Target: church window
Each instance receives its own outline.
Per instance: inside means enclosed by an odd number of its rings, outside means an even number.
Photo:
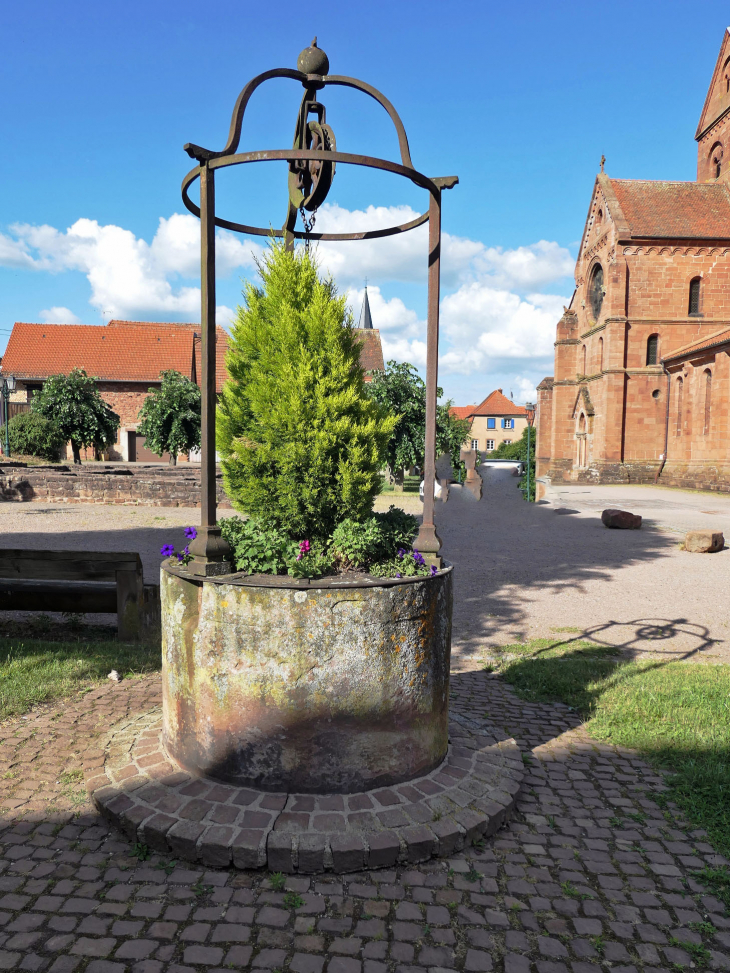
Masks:
[[[599,371],[602,372],[603,370],[603,366],[604,362],[603,358],[604,350],[604,342],[602,336],[599,340]]]
[[[585,343],[582,347],[582,361],[581,374],[586,376],[587,362],[587,351]]]
[[[682,409],[683,387],[683,379],[679,377],[676,383],[676,398],[677,422],[676,433],[678,437],[682,435]]]
[[[656,365],[658,360],[658,350],[659,336],[655,334],[649,337],[647,341],[646,361],[646,365]]]
[[[602,305],[604,296],[604,277],[602,265],[597,264],[592,271],[589,288],[589,299],[594,319],[598,320]]]
[[[695,315],[699,314],[700,304],[700,296],[701,278],[697,277],[690,281],[689,292],[689,315]]]
[[[707,435],[710,430],[711,407],[712,374],[710,369],[706,369],[704,373],[705,377],[705,403],[704,426],[704,434]]]
[[[600,226],[603,220],[603,213],[602,209],[599,208],[596,215],[595,223],[597,227]]]

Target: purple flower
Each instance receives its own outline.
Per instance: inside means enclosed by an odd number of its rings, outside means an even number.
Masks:
[[[310,552],[310,543],[307,539],[300,542],[300,552],[302,555],[306,554]]]
[[[396,573],[395,576],[396,578],[400,578],[403,576],[399,573]]]
[[[403,559],[406,553],[407,553],[405,549],[400,548],[397,552],[397,555],[399,559]]]
[[[163,557],[167,557],[172,556],[175,552],[174,545],[170,544],[166,544],[161,547],[160,553]]]
[[[425,566],[425,562],[423,556],[414,548],[412,553],[413,559],[416,564],[421,566]]]
[[[184,528],[184,532],[186,537],[188,541],[191,541],[197,538],[197,529],[193,526]]]
[[[183,562],[186,557],[191,557],[188,545],[186,545],[183,552],[177,554],[178,561]]]
[[[431,565],[430,572],[432,576],[437,574],[438,573],[438,569],[435,565]]]

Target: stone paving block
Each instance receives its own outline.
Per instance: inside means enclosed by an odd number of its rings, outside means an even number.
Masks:
[[[330,842],[333,859],[333,865],[335,872],[340,873],[352,872],[362,869],[365,862],[366,849],[362,838],[357,835],[335,835],[331,835]]]
[[[269,870],[273,872],[293,873],[295,870],[293,844],[294,837],[291,833],[271,831],[267,837],[267,860]]]
[[[378,868],[389,867],[395,864],[400,853],[400,840],[394,832],[385,831],[377,834],[368,836],[368,853],[367,864],[369,868]]]
[[[298,839],[298,872],[306,874],[310,874],[324,871],[325,852],[327,841],[326,836],[322,834],[301,834]]]

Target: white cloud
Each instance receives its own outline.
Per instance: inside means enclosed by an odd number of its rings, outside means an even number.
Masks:
[[[512,249],[486,246],[483,242],[443,233],[441,373],[445,376],[474,376],[474,382],[489,384],[491,375],[499,374],[519,384],[521,399],[534,395],[534,383],[551,368],[555,327],[566,298],[543,293],[548,286],[571,276],[574,261],[566,248],[546,240]],[[53,273],[76,271],[86,275],[90,288],[90,304],[104,317],[200,320],[199,260],[200,222],[190,214],[175,213],[161,220],[150,243],[121,227],[81,218],[63,232],[49,225],[17,224],[0,237],[0,265]],[[398,296],[384,298],[380,285],[386,282],[419,282],[425,288],[427,264],[427,227],[380,239],[320,244],[315,248],[320,262],[347,292],[355,317],[359,321],[365,276],[371,281],[368,290],[375,327],[381,331],[385,359],[407,360],[425,367],[426,322]],[[328,232],[363,231],[407,222],[419,215],[409,207],[374,207],[350,212],[335,204],[326,204],[319,210],[316,229]],[[221,277],[235,273],[250,275],[264,246],[226,231],[217,232],[217,271]],[[70,322],[78,320],[68,308],[52,307],[41,312],[41,319]],[[227,328],[236,312],[222,304],[217,309],[217,321]]]
[[[200,320],[200,291],[198,286],[172,285],[170,277],[197,277],[200,266],[199,220],[189,215],[174,214],[169,219],[161,218],[151,245],[116,224],[100,225],[97,221],[81,218],[64,232],[47,225],[16,224],[10,228],[15,237],[0,236],[0,263],[54,273],[73,270],[85,273],[91,287],[90,303],[105,319],[116,317],[134,319],[152,315],[178,317]],[[219,274],[225,275],[237,268],[252,270],[258,245],[239,240],[229,233],[223,232],[218,236],[217,265]]]
[[[473,282],[460,287],[455,293],[445,297],[442,303],[441,320],[444,333],[451,347],[442,355],[441,362],[446,371],[467,374],[477,371],[494,370],[507,359],[532,360],[551,359],[556,324],[565,298],[549,295],[531,295],[529,300],[509,291],[495,289],[487,283]]]
[[[45,309],[40,312],[40,318],[44,323],[67,324],[81,324],[80,319],[68,308],[61,306],[54,306],[48,309]]]
[[[521,292],[537,289],[562,278],[571,276],[576,262],[566,248],[559,246],[556,242],[541,240],[534,244],[509,250],[498,247],[485,248],[473,258],[474,273],[479,279],[488,280],[493,286]]]
[[[537,399],[537,390],[536,385],[532,379],[522,376],[518,376],[516,382],[518,390],[516,401],[520,403],[532,402],[534,404]]]

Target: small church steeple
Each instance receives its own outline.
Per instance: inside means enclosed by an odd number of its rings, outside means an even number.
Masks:
[[[364,295],[359,324],[359,328],[362,329],[373,330],[373,327],[367,289],[367,282],[366,281]]]

